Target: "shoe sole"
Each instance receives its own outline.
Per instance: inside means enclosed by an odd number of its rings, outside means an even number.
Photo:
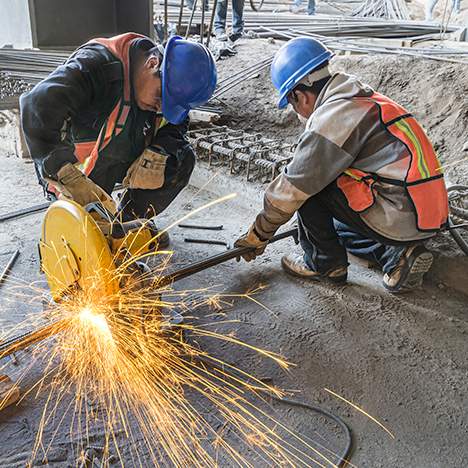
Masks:
[[[392,288],[390,288],[384,283],[385,288],[391,292],[396,294],[401,293],[409,292],[422,286],[424,276],[431,268],[434,258],[432,252],[425,251],[417,256],[408,270],[406,274],[402,279],[399,286]]]
[[[283,259],[281,259],[281,264],[284,271],[290,275],[297,278],[310,280],[318,282],[330,282],[336,284],[345,283],[347,280],[347,274],[342,276],[337,277],[333,277],[321,275],[312,275],[314,276],[303,275],[293,270],[285,263]]]

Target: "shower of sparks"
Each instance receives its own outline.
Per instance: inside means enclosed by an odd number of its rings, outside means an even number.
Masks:
[[[326,391],[337,398],[343,401],[358,411],[363,414],[379,426],[394,439],[395,439],[395,437],[393,433],[386,427],[374,417],[368,413],[363,409],[352,402],[343,397],[338,394],[327,388],[324,388],[325,392]]]
[[[281,397],[281,391],[229,363],[225,362],[203,350],[196,340],[204,337],[252,350],[287,370],[289,364],[280,356],[240,341],[232,334],[223,335],[212,330],[209,323],[199,327],[193,324],[194,316],[176,327],[170,325],[174,310],[187,315],[203,305],[219,310],[228,299],[239,295],[210,294],[208,290],[178,291],[161,282],[167,271],[172,253],[156,251],[149,254],[142,249],[130,258],[121,252],[115,253],[115,268],[111,271],[96,271],[94,277],[86,279],[87,290],[72,290],[58,303],[51,302],[44,312],[26,321],[39,329],[48,321],[57,326],[58,334],[33,346],[32,360],[17,381],[21,385],[33,369],[42,368],[42,378],[23,395],[46,396],[32,457],[46,459],[57,435],[67,433],[74,447],[77,464],[86,460],[88,447],[93,446],[97,434],[103,441],[101,466],[109,466],[113,457],[118,459],[121,465],[146,466],[208,467],[223,464],[255,467],[258,463],[268,466],[335,466],[332,455],[324,455],[311,444],[271,416],[271,409],[266,410],[264,397],[267,393]],[[151,256],[160,264],[149,273],[135,269],[136,261]],[[23,283],[21,300],[37,301],[45,292],[30,284],[26,293]],[[119,288],[114,295],[102,295],[103,283],[117,281]],[[256,302],[250,291],[242,296]]]

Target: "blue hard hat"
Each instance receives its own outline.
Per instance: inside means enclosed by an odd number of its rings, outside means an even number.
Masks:
[[[330,60],[334,54],[319,41],[308,37],[298,37],[289,41],[280,48],[275,55],[271,67],[271,78],[274,85],[281,95],[278,102],[278,108],[283,108],[287,106],[287,96],[294,88],[300,80]]]
[[[211,97],[216,86],[217,78],[216,66],[213,57],[207,48],[199,43],[185,40],[178,36],[173,36],[169,40],[165,48],[161,69],[162,91],[162,112],[165,119],[174,124],[179,124],[183,122],[192,108],[206,103]]]

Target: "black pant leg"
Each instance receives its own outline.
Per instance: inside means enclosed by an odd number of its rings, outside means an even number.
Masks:
[[[164,185],[160,188],[154,190],[128,189],[125,193],[121,201],[120,206],[124,220],[139,218],[144,218],[148,219],[162,213],[183,189],[187,186],[195,164],[195,155],[190,146],[186,146],[185,150],[175,155],[170,155],[167,160],[166,164]]]

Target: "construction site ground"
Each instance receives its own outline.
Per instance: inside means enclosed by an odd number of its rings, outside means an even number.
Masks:
[[[264,256],[251,263],[232,261],[177,283],[175,289],[209,288],[230,293],[243,293],[259,285],[267,286],[255,296],[266,308],[242,298],[234,298],[221,315],[205,309],[197,309],[193,314],[197,320],[209,320],[217,331],[234,334],[240,340],[281,354],[294,365],[287,372],[255,353],[231,344],[203,338],[199,344],[213,355],[289,391],[294,398],[324,407],[342,417],[353,431],[355,448],[351,462],[358,467],[463,467],[468,463],[468,427],[466,381],[468,366],[468,299],[458,281],[458,290],[452,289],[451,273],[456,269],[458,279],[468,279],[466,261],[448,235],[439,236],[433,247],[438,257],[424,290],[401,296],[390,295],[381,285],[381,273],[352,260],[348,285],[336,287],[295,279],[283,273],[280,266],[281,255],[298,249],[290,239],[268,248]],[[363,79],[409,108],[422,122],[435,142],[445,164],[463,159],[468,117],[467,94],[468,72],[459,65],[389,57],[347,57],[336,61],[334,66],[360,74]],[[224,167],[208,168],[202,161],[195,172],[191,184],[158,220],[160,226],[167,225],[196,208],[227,193],[237,192],[236,198],[194,216],[189,222],[224,225],[223,231],[212,233],[171,229],[174,268],[222,251],[224,247],[187,244],[183,237],[206,237],[232,241],[247,228],[261,204],[261,185],[248,183],[240,176],[230,176]],[[0,331],[8,329],[42,307],[40,303],[25,300],[20,293],[31,282],[44,286],[44,277],[40,274],[37,248],[43,212],[0,224],[0,263],[4,266],[14,250],[20,249],[21,255],[0,292]],[[275,97],[266,71],[256,79],[244,84],[225,96],[225,123],[234,128],[238,127],[292,140],[301,130],[292,113],[274,109]],[[24,467],[29,459],[45,397],[32,392],[17,405],[0,412],[0,467]],[[33,166],[4,149],[0,155],[3,171],[3,182],[0,186],[0,214],[43,202],[42,192],[36,182]],[[296,429],[304,436],[336,452],[341,450],[345,442],[340,430],[326,419],[312,412],[272,402],[272,412],[277,419]],[[221,77],[235,71],[238,64],[258,60],[279,47],[266,41],[241,41],[238,56],[219,63]],[[72,435],[65,431],[54,437],[47,466],[61,467],[76,466]],[[391,437],[370,419],[326,392],[325,387],[357,404],[384,424],[396,437]],[[26,368],[31,358],[31,351],[17,354],[17,363],[9,362],[7,372],[14,379]],[[451,181],[467,183],[468,178],[467,161],[446,169]],[[21,391],[26,392],[42,374],[39,365],[29,373]],[[130,442],[121,437],[121,449],[126,458]],[[102,441],[102,434],[96,433],[93,440],[98,446]],[[242,454],[248,457],[249,447],[238,447]],[[33,465],[44,464],[38,458]]]

